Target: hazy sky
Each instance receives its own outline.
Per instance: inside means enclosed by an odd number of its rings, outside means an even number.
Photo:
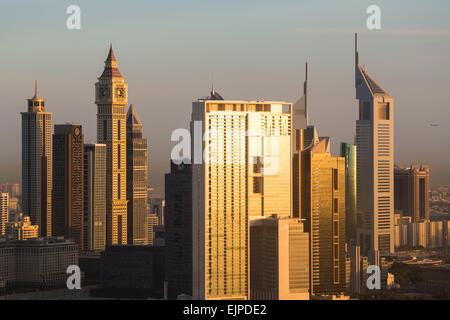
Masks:
[[[310,121],[318,127],[319,135],[332,137],[332,152],[336,154],[340,141],[352,142],[357,111],[354,84],[353,32],[359,32],[360,63],[395,98],[395,162],[402,166],[421,163],[430,164],[432,172],[431,185],[450,184],[450,33],[450,1],[372,0],[333,1],[201,0],[121,1],[40,1],[2,0],[0,4],[0,170],[0,181],[19,181],[20,169],[21,131],[20,112],[26,110],[26,99],[33,96],[34,80],[39,79],[39,95],[47,100],[47,110],[53,112],[54,124],[69,122],[82,123],[86,141],[96,141],[96,106],[94,102],[94,85],[102,71],[110,42],[112,42],[120,71],[129,84],[129,102],[134,104],[144,125],[144,135],[149,139],[150,183],[162,192],[164,176],[168,169],[171,146],[170,135],[174,128],[188,128],[192,101],[207,95],[210,89],[211,73],[215,73],[216,90],[226,99],[241,100],[283,100],[293,102],[301,95],[305,61],[310,62]],[[370,32],[366,27],[366,8],[374,3],[380,6],[382,30]],[[71,3],[81,6],[81,30],[71,31],[66,28],[66,9]]]

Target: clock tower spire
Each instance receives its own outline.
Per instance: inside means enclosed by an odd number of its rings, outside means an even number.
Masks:
[[[126,107],[128,103],[127,84],[118,69],[118,63],[116,59],[111,44],[105,63],[104,69],[95,86],[95,102],[97,105],[97,143],[106,144],[107,148],[106,181],[106,224],[107,245],[127,244],[127,211],[126,188]]]

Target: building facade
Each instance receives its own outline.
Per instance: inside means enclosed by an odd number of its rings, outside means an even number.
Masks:
[[[166,262],[165,267],[168,284],[168,295],[169,299],[175,299],[181,294],[192,295],[192,170],[191,165],[183,163],[175,164],[171,160],[171,172],[165,175],[165,193],[166,203],[165,214],[166,252]]]
[[[28,112],[21,112],[22,118],[22,201],[21,203],[23,214],[30,217],[32,223],[38,225],[41,236],[51,236],[52,232],[52,112],[45,112],[45,99],[40,98],[38,92],[38,86],[36,81],[35,90],[35,94],[32,99],[28,99]]]
[[[371,263],[379,265],[380,254],[388,254],[394,252],[394,162],[394,100],[365,70],[359,63],[359,54],[357,50],[357,38],[355,34],[355,79],[356,97],[359,101],[359,118],[356,122],[356,135],[355,142],[357,150],[357,205],[363,216],[363,224],[357,235],[358,241],[361,248],[361,255],[368,256]]]
[[[310,233],[310,255],[311,295],[318,296],[335,296],[343,294],[347,288],[346,265],[346,235],[345,231],[346,199],[345,158],[339,157],[332,157],[330,153],[329,138],[320,138],[319,142],[311,145],[300,152],[297,165],[301,173],[299,181],[294,182],[300,185],[301,193],[301,218],[305,219],[305,230]]]
[[[271,216],[266,218],[255,219],[250,222],[250,298],[253,300],[309,300],[309,287],[310,283],[309,268],[309,234],[303,231],[303,220],[284,217]]]
[[[84,136],[82,132],[82,126],[77,124],[64,124],[60,125],[55,125],[55,131],[53,137],[53,232],[53,236],[63,236],[76,242],[82,250],[83,246],[84,238],[84,170]]]
[[[38,225],[32,225],[29,216],[21,216],[19,220],[8,223],[6,233],[9,238],[16,240],[25,240],[39,237]]]
[[[148,173],[148,160],[147,139],[143,138],[142,124],[134,106],[130,105],[127,115],[126,127],[127,169],[127,193],[128,207],[127,212],[128,240],[128,244],[147,244],[147,205]]]
[[[346,239],[347,243],[356,240],[357,216],[357,153],[356,146],[351,144],[345,143],[341,143],[341,157],[345,158],[345,168],[346,190]]]
[[[5,235],[6,231],[6,226],[9,220],[9,193],[0,193],[0,236]]]
[[[40,238],[36,239],[29,239],[25,241],[8,241],[0,242],[0,278],[5,283],[6,287],[15,286],[35,287],[41,289],[61,287],[65,287],[68,275],[65,270],[71,265],[78,265],[79,253],[79,248],[77,244],[71,241],[60,238]]]
[[[95,85],[97,110],[97,142],[101,144],[106,144],[107,155],[106,168],[107,172],[106,177],[106,200],[107,222],[107,244],[111,245],[127,243],[127,210],[126,187],[126,109],[128,98],[127,90],[128,86],[118,69],[118,64],[111,47],[106,61],[104,70],[98,81]]]
[[[249,299],[249,248],[248,237],[249,219],[276,214],[282,216],[290,216],[291,212],[292,185],[291,176],[291,104],[283,102],[237,101],[225,101],[213,88],[210,97],[193,102],[191,127],[193,174],[192,180],[193,194],[193,299]]]
[[[104,251],[106,244],[106,144],[85,144],[84,147],[84,245],[83,250],[90,251]]]
[[[411,217],[412,221],[415,222],[421,220],[430,220],[429,195],[430,190],[429,177],[429,167],[425,165],[420,166],[412,166],[408,168],[400,168],[396,167],[394,170],[394,200],[395,210],[401,210],[403,215]]]

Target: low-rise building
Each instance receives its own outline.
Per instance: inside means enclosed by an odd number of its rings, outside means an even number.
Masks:
[[[4,283],[6,287],[36,287],[41,289],[61,287],[65,286],[68,275],[66,272],[68,267],[72,265],[78,265],[78,245],[72,241],[57,236],[57,238],[42,238],[23,240],[6,240],[0,241],[0,283]]]

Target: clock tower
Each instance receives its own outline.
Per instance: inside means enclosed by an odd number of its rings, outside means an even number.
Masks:
[[[95,102],[97,106],[97,141],[101,144],[106,144],[107,155],[106,168],[106,219],[107,223],[106,234],[107,245],[127,244],[127,211],[126,188],[126,106],[128,102],[128,86],[118,69],[118,64],[111,46],[105,64],[104,70],[95,86]]]

